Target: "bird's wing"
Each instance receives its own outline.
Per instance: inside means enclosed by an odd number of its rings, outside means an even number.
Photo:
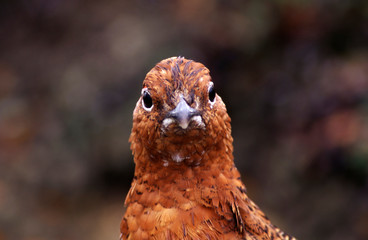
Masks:
[[[231,192],[234,201],[231,207],[232,212],[234,215],[236,220],[237,226],[239,232],[244,235],[251,234],[256,239],[273,239],[292,240],[296,240],[296,239],[286,234],[277,227],[273,225],[267,217],[257,205],[247,196],[245,188],[242,182],[239,179],[236,184],[236,191]]]

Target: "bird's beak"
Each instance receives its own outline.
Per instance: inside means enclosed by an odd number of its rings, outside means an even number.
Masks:
[[[199,115],[199,111],[195,109],[190,107],[182,96],[181,98],[180,96],[180,100],[176,107],[176,108],[169,112],[167,117],[169,118],[173,118],[178,124],[182,129],[186,129],[188,126],[192,118],[192,117],[197,116]]]

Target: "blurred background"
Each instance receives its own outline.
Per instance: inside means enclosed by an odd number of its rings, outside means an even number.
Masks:
[[[118,239],[120,220],[124,211],[123,203],[132,179],[134,166],[128,142],[133,112],[145,75],[156,63],[165,58],[179,55],[204,63],[210,70],[218,92],[226,104],[232,120],[236,162],[251,197],[267,214],[276,225],[300,239],[368,239],[368,1],[326,0],[322,1],[282,0],[213,1],[195,0],[140,0],[134,1],[98,0],[2,0],[0,4],[0,240],[17,239],[31,240]]]

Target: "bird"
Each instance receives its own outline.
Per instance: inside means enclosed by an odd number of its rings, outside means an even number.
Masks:
[[[233,139],[231,133],[231,121],[221,97],[217,94],[208,69],[203,64],[181,57],[172,57],[163,60],[148,72],[144,80],[140,98],[136,104],[133,114],[133,125],[129,140],[134,158],[135,168],[133,180],[125,201],[126,210],[120,224],[120,240],[173,239],[244,239],[249,240],[272,239],[296,239],[285,233],[271,222],[257,205],[248,197],[246,188],[234,163],[233,150]]]

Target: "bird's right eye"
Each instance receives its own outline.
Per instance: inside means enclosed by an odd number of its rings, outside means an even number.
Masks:
[[[153,107],[153,103],[152,98],[150,95],[150,93],[146,90],[148,89],[143,89],[142,92],[142,102],[143,108],[147,111],[151,111]]]

